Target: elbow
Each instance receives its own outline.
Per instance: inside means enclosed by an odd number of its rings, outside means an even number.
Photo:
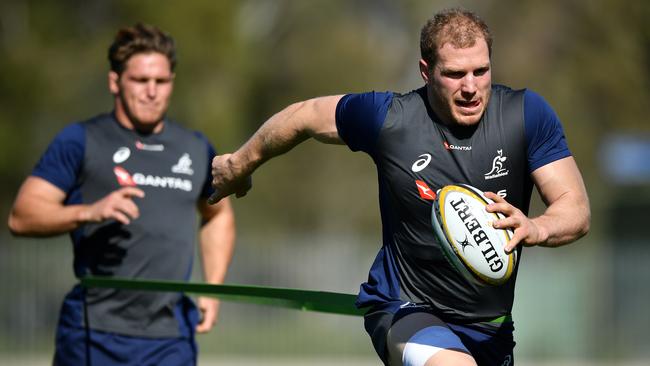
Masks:
[[[27,232],[24,224],[15,214],[11,213],[8,219],[8,223],[7,223],[9,231],[13,236],[24,236],[28,233]]]
[[[584,214],[583,215],[583,219],[577,230],[577,238],[575,239],[578,239],[585,236],[589,233],[591,226],[591,213],[589,208],[587,207]]]
[[[35,237],[44,235],[38,230],[39,228],[35,224],[31,218],[26,215],[22,215],[14,210],[12,210],[10,214],[8,219],[7,224],[9,231],[13,236],[18,237]]]
[[[583,233],[582,231],[583,236],[588,234],[587,233],[590,231],[591,225],[591,215],[589,211],[588,213],[585,222],[583,226]]]

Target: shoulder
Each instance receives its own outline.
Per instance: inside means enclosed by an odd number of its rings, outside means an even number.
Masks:
[[[106,121],[111,119],[111,115],[107,113],[105,114],[100,114],[88,119],[70,123],[61,129],[54,138],[51,143],[48,153],[53,151],[64,151],[75,150],[80,153],[85,148],[88,132],[99,127],[107,125]]]
[[[336,106],[335,121],[338,133],[341,138],[353,151],[362,150],[367,152],[371,150],[383,125],[388,110],[392,104],[394,92],[380,92],[372,91],[370,92],[347,94],[340,99]]]
[[[531,172],[540,167],[554,161],[571,155],[566,140],[560,119],[548,102],[540,95],[533,91],[526,89],[524,96],[524,108],[525,132],[528,146],[529,164]]]
[[[212,154],[215,150],[210,140],[205,134],[200,131],[186,127],[178,122],[174,120],[165,120],[165,128],[169,130],[170,135],[176,140],[185,141],[182,143],[188,143],[193,144],[204,147]]]
[[[524,96],[524,116],[526,129],[529,134],[559,127],[560,121],[556,113],[547,101],[539,94],[529,89],[525,89]]]
[[[390,104],[393,98],[394,93],[388,91],[382,92],[370,91],[372,92],[354,93],[344,95],[339,101],[337,105],[337,116],[343,113],[364,114],[370,113],[377,110],[386,109]]]
[[[191,128],[189,128],[175,120],[165,120],[165,129],[167,129],[169,133],[179,137],[182,137],[202,142],[208,142],[209,140],[206,135],[199,131]]]
[[[515,103],[521,105],[521,108],[523,108],[523,100],[525,99],[526,89],[514,89],[508,86],[500,84],[493,84],[491,90],[491,101],[498,101],[499,104],[508,103]]]
[[[555,114],[555,113],[549,103],[539,94],[529,89],[525,89],[524,98],[525,108],[528,114],[535,114],[542,115],[551,114]]]
[[[86,125],[82,122],[74,122],[67,125],[61,129],[55,138],[57,140],[61,140],[69,142],[78,141],[83,141],[85,135]]]

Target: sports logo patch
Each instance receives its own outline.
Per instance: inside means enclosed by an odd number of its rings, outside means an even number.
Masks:
[[[113,162],[117,164],[123,163],[125,161],[130,157],[131,152],[129,148],[124,146],[119,148],[118,149],[114,154],[113,157]]]
[[[503,149],[497,150],[497,156],[493,160],[491,169],[488,173],[484,174],[485,179],[487,180],[496,178],[508,175],[509,171],[504,167],[507,157],[503,155]]]
[[[466,151],[470,151],[472,150],[472,146],[467,146],[450,144],[446,141],[444,141],[443,144],[446,150],[451,150]]]
[[[175,165],[172,166],[171,171],[175,173],[182,174],[193,175],[192,162],[188,153],[184,153]]]
[[[113,170],[114,170],[114,174],[116,175],[118,183],[121,186],[133,186],[131,187],[137,186],[135,182],[128,171],[120,166],[116,166]]]
[[[416,160],[413,164],[411,168],[413,172],[419,172],[426,168],[431,161],[432,157],[430,154],[425,153],[420,155],[418,160]]]
[[[428,187],[428,186],[425,182],[420,180],[416,180],[415,182],[420,196],[422,199],[433,201],[436,197],[436,193]]]
[[[135,143],[136,148],[140,150],[153,151],[163,151],[164,149],[164,145],[160,144],[146,144],[138,140]]]

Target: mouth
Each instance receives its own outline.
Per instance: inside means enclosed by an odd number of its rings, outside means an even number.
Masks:
[[[481,103],[481,99],[469,101],[465,100],[454,100],[454,104],[460,109],[461,113],[466,114],[473,114],[480,110]]]

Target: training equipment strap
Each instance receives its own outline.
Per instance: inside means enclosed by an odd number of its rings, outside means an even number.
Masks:
[[[80,278],[80,285],[87,288],[93,287],[132,290],[161,291],[183,292],[188,294],[205,295],[231,301],[277,306],[303,310],[345,315],[362,316],[365,310],[354,307],[357,295],[330,292],[245,285],[208,284],[155,280],[144,280],[87,276]]]

